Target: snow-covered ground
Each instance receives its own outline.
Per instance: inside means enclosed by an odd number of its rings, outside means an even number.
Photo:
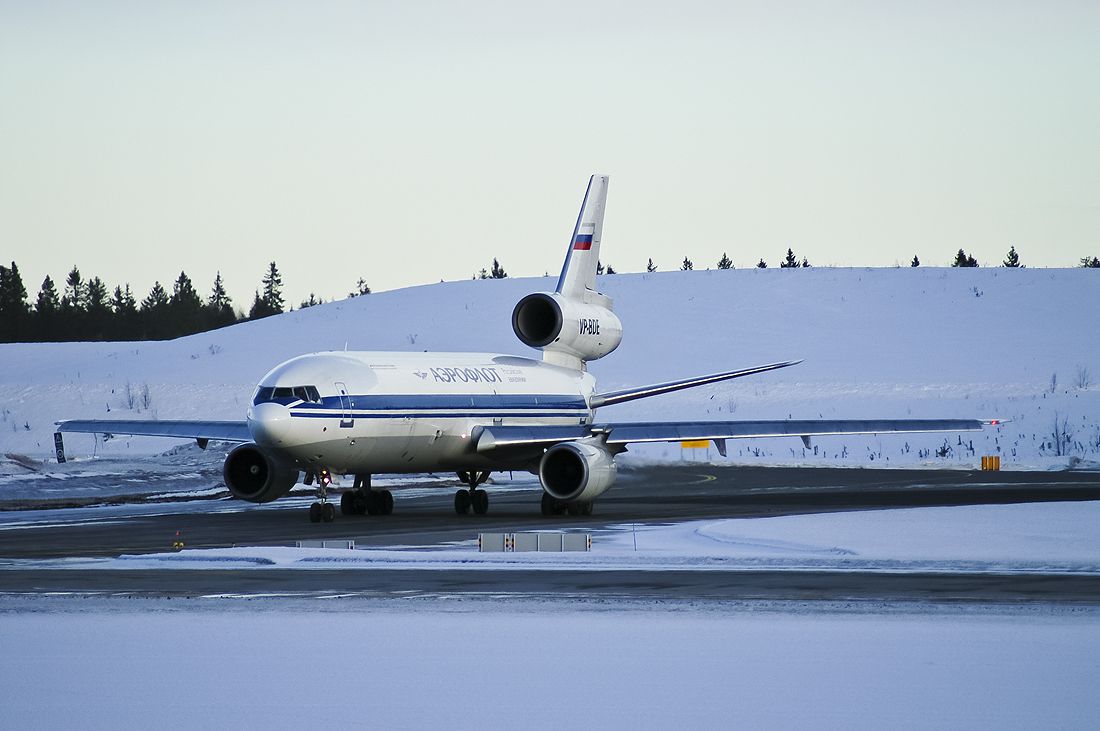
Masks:
[[[11,728],[274,728],[328,725],[404,728],[696,727],[705,728],[1095,728],[1100,725],[1100,612],[1095,607],[611,601],[482,597],[138,600],[0,596],[0,719]],[[801,366],[759,377],[607,409],[602,419],[1000,417],[1012,422],[963,439],[926,436],[820,438],[809,451],[796,439],[733,442],[730,463],[974,467],[982,454],[1000,454],[1005,469],[1095,466],[1100,456],[1100,341],[1087,324],[1100,304],[1100,276],[1087,270],[820,269],[617,274],[601,281],[626,327],[622,347],[592,368],[606,390],[797,357]],[[271,365],[303,352],[340,348],[524,352],[508,327],[511,308],[524,293],[554,286],[546,279],[455,282],[371,295],[165,343],[0,344],[0,456],[0,498],[77,494],[85,476],[109,493],[127,491],[129,481],[216,481],[218,456],[183,447],[163,457],[164,440],[68,436],[73,464],[49,465],[54,420],[66,418],[241,418],[255,383]],[[342,550],[249,547],[106,559],[5,563],[6,572],[69,568],[494,568],[737,569],[862,571],[1100,573],[1100,503],[1065,503],[896,510],[614,527],[596,534],[591,554],[478,554],[472,540],[445,546]],[[0,529],[17,530],[30,521],[106,521],[168,510],[239,510],[241,505],[221,501],[98,507],[5,514]],[[725,459],[672,445],[632,449],[626,460]],[[1056,416],[1072,436],[1062,456],[1050,446]],[[531,476],[517,477],[510,488],[538,490]]]
[[[792,358],[805,358],[800,366],[739,381],[609,408],[599,414],[603,420],[882,417],[1001,417],[1012,422],[971,436],[824,437],[807,451],[798,440],[748,440],[731,444],[730,461],[746,463],[975,466],[982,454],[1001,454],[1003,468],[1093,465],[1100,461],[1100,344],[1089,322],[1100,305],[1100,275],[1086,269],[818,269],[658,272],[602,277],[599,287],[613,297],[626,332],[619,351],[591,365],[603,388],[610,389]],[[0,452],[47,458],[52,452],[53,421],[66,418],[242,418],[255,383],[275,363],[303,352],[331,349],[464,350],[535,354],[517,342],[509,325],[512,306],[526,293],[553,288],[553,278],[451,282],[374,294],[168,342],[31,344],[0,345]],[[119,438],[94,444],[91,436],[69,435],[68,447],[75,456],[127,456],[162,452],[164,440]],[[713,451],[683,454],[677,444],[633,448],[628,459],[721,459]],[[1062,456],[1051,446],[1056,416],[1071,436]]]
[[[223,600],[70,600],[42,597],[0,601],[0,694],[6,728],[139,729],[357,727],[396,729],[443,728],[677,728],[905,729],[909,728],[1094,729],[1100,722],[1100,614],[1088,609],[1001,609],[973,614],[965,608],[834,606],[822,613],[798,605],[576,602],[487,599],[254,601],[229,603]]]

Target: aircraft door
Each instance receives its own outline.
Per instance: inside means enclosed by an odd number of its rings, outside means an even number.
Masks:
[[[354,426],[354,420],[352,412],[352,402],[351,397],[348,393],[345,383],[341,382],[334,382],[340,396],[341,410],[341,415],[340,428],[350,428]]]

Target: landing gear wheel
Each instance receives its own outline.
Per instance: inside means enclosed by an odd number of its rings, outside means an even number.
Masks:
[[[377,494],[373,491],[363,493],[363,502],[366,514],[371,515],[376,515],[380,514],[380,501]]]
[[[356,507],[355,495],[353,491],[346,491],[341,495],[340,506],[340,513],[345,516],[357,514]]]
[[[557,499],[544,492],[541,501],[541,511],[542,515],[547,517],[561,515],[566,512],[566,505]]]
[[[377,491],[377,501],[379,509],[379,513],[383,515],[388,515],[392,514],[394,506],[394,500],[391,492],[387,490]]]
[[[310,522],[317,523],[321,521],[321,516],[322,510],[321,503],[315,502],[310,506],[309,515]]]
[[[321,504],[321,518],[323,522],[330,523],[334,521],[336,513],[335,506],[331,503],[325,503]]]
[[[365,495],[359,490],[355,490],[352,494],[352,502],[353,514],[360,515],[365,515],[367,511],[367,500]]]
[[[478,485],[485,483],[490,476],[490,472],[460,471],[456,473],[461,481],[468,485],[468,489],[457,491],[455,498],[455,509],[457,514],[466,514],[472,506],[474,514],[483,515],[488,512],[489,498],[486,491],[477,489]]]
[[[593,501],[577,501],[575,502],[569,502],[563,506],[570,516],[588,516],[592,515],[593,507]]]

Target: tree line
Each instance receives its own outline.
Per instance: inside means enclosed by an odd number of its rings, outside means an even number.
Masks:
[[[183,270],[171,285],[171,292],[157,280],[146,296],[139,301],[128,284],[115,286],[112,293],[100,277],[85,278],[75,265],[68,274],[61,291],[50,275],[45,277],[33,302],[29,302],[27,291],[17,265],[13,260],[10,267],[0,266],[0,342],[126,341],[171,339],[285,312],[286,305],[282,292],[282,278],[274,261],[269,264],[247,313],[235,307],[219,271],[205,297],[197,291],[190,277]],[[351,296],[370,293],[369,288],[361,278]],[[311,293],[310,299],[301,303],[302,308],[322,303]]]
[[[157,281],[146,296],[138,301],[129,284],[117,286],[109,294],[108,287],[99,277],[85,278],[75,265],[70,271],[60,292],[51,276],[45,276],[34,301],[30,301],[17,265],[13,260],[10,267],[0,266],[0,342],[117,341],[170,339],[282,313],[287,308],[282,292],[282,278],[274,260],[269,264],[247,313],[235,307],[218,272],[207,295],[202,297],[189,277],[183,270],[172,283],[170,292]],[[500,279],[509,276],[495,257],[491,266],[474,274],[474,279]],[[800,260],[789,246],[779,268],[809,268],[812,264],[803,256]],[[978,261],[960,248],[952,267],[978,267]],[[1000,265],[1014,268],[1023,266],[1013,245]],[[371,294],[369,287],[361,277],[349,297]],[[733,261],[724,252],[716,264],[717,269],[733,269]],[[1100,268],[1100,257],[1081,258],[1080,267]],[[304,308],[325,302],[312,293],[298,307]],[[598,261],[597,274],[616,274],[615,268]],[[686,271],[694,270],[694,263],[686,256],[679,269]],[[654,273],[658,268],[651,257],[645,271]],[[762,257],[755,267],[767,269],[768,265]],[[915,255],[909,266],[920,267],[919,258]]]

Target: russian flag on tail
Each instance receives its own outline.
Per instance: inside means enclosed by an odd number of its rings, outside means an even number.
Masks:
[[[573,248],[575,250],[591,250],[593,235],[591,234],[578,234],[575,238]]]

